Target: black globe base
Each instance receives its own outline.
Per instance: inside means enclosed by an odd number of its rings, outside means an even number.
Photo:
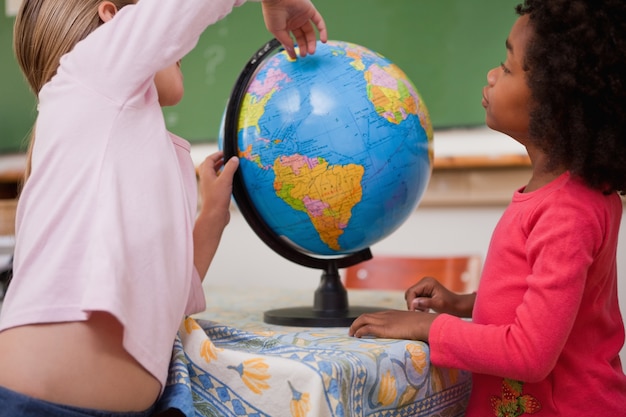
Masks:
[[[263,318],[265,323],[285,326],[306,327],[349,327],[356,318],[361,314],[384,310],[382,308],[362,306],[350,307],[345,311],[332,312],[324,311],[317,311],[312,307],[301,306],[301,307],[284,308],[265,311]]]
[[[269,310],[264,313],[264,322],[278,325],[304,327],[349,327],[360,314],[384,310],[383,308],[362,306],[348,307],[348,294],[340,279],[338,271],[337,260],[330,259],[325,261],[325,267],[319,285],[314,294],[313,306],[292,307]],[[371,257],[369,251],[359,256]],[[348,264],[361,260],[360,259],[348,260]]]

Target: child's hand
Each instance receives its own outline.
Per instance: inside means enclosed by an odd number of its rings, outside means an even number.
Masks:
[[[349,336],[360,337],[373,337],[399,339],[428,341],[428,334],[432,323],[437,315],[433,314],[413,311],[388,310],[379,312],[362,314],[351,325],[349,331]]]
[[[407,308],[412,311],[427,311],[432,310],[439,313],[445,313],[461,317],[471,317],[475,294],[457,294],[447,289],[435,279],[431,277],[425,277],[405,292],[405,297],[407,304]]]
[[[198,170],[199,180],[199,192],[201,199],[201,215],[209,215],[214,223],[214,227],[224,227],[228,224],[230,217],[230,203],[231,199],[233,178],[239,163],[238,158],[234,157],[230,159],[227,163],[224,163],[222,151],[218,151],[209,156],[203,161]]]
[[[294,42],[290,34],[292,34],[299,48],[300,56],[304,57],[308,54],[314,54],[316,47],[316,36],[315,27],[319,32],[320,39],[323,43],[327,41],[327,32],[324,20],[310,0],[262,0],[262,6],[265,23],[267,28],[284,47],[286,51],[291,58],[295,59],[296,55],[294,51]]]
[[[217,250],[223,232],[230,219],[230,206],[232,191],[233,178],[240,162],[237,157],[230,158],[225,164],[223,158],[223,152],[219,151],[206,158],[200,166],[198,171],[199,179],[199,191],[201,198],[201,208],[196,220],[193,233],[194,247],[194,263],[200,277],[204,277]]]

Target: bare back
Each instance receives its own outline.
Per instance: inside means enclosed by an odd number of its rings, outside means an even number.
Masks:
[[[93,313],[88,321],[31,325],[8,329],[0,333],[0,386],[43,400],[74,406],[112,411],[142,411],[147,409],[156,401],[161,389],[160,383],[123,349],[122,342],[122,326],[114,317],[106,313]]]

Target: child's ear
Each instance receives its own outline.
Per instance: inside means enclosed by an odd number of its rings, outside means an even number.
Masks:
[[[107,1],[102,1],[98,6],[98,12],[100,19],[104,22],[106,22],[113,18],[117,12],[117,8],[113,2]]]

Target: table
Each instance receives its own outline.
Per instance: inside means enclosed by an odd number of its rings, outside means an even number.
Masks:
[[[312,305],[313,294],[305,291],[215,287],[206,285],[207,311],[188,318],[182,323],[175,345],[168,383],[159,408],[176,407],[186,416],[254,416],[291,417],[322,416],[326,417],[389,416],[463,416],[471,387],[469,372],[433,367],[429,361],[429,346],[424,342],[384,339],[360,339],[349,337],[346,328],[307,328],[270,325],[262,321],[263,310],[274,308]],[[349,290],[350,306],[360,305],[404,309],[403,293],[394,291]]]

